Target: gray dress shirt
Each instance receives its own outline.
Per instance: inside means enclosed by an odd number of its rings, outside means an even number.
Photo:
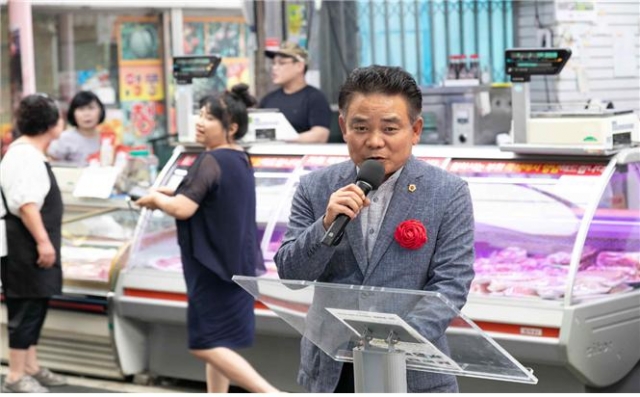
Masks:
[[[367,254],[367,259],[370,259],[376,239],[389,204],[393,196],[393,194],[398,177],[402,171],[403,167],[401,167],[376,190],[372,191],[368,196],[371,202],[370,206],[363,208],[359,216],[361,217],[360,222],[365,243],[365,247]]]

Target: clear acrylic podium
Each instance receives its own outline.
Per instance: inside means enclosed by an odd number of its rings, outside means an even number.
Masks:
[[[505,381],[536,384],[537,380],[530,369],[524,367],[439,293],[399,289],[276,279],[271,278],[234,276],[233,280],[260,301],[334,360],[354,363],[355,392],[393,392],[402,393],[407,391],[406,369]],[[446,332],[449,348],[448,352],[441,351],[435,342]]]

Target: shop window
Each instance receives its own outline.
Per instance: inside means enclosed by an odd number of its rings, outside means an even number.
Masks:
[[[471,69],[470,55],[477,54],[483,81],[505,82],[504,67],[504,50],[513,46],[513,2],[502,0],[415,0],[381,1],[358,0],[355,15],[346,15],[357,24],[359,35],[359,64],[363,66],[374,64],[401,66],[414,75],[421,85],[437,85],[447,78],[448,64],[451,56],[466,55],[465,62]]]

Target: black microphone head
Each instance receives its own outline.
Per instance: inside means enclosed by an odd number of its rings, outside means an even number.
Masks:
[[[365,182],[372,186],[372,190],[376,190],[382,183],[384,179],[385,173],[384,167],[382,163],[375,160],[370,159],[364,161],[361,165],[356,180]]]

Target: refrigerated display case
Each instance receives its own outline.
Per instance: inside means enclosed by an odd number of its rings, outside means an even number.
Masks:
[[[462,391],[581,391],[613,385],[633,371],[638,371],[640,324],[640,148],[629,149],[608,157],[560,157],[513,154],[490,147],[462,148],[419,145],[413,151],[417,158],[456,174],[468,181],[473,201],[476,224],[476,274],[464,313],[522,363],[533,368],[540,382],[535,386],[459,378]],[[158,212],[146,211],[140,218],[130,259],[120,275],[114,297],[116,339],[121,361],[130,373],[145,371],[157,374],[192,379],[200,367],[187,365],[185,318],[186,298],[180,267],[174,222]],[[255,170],[258,208],[257,218],[268,277],[278,277],[272,260],[286,229],[293,194],[300,175],[348,159],[346,145],[298,145],[264,144],[249,148]],[[282,374],[272,375],[279,364],[288,378],[275,381],[284,390],[296,391],[294,383],[299,352],[295,333],[257,302],[257,334],[276,338],[257,340],[251,360],[270,380],[282,378]],[[196,149],[179,148],[159,179],[161,184],[177,184],[189,165],[183,159],[198,153]],[[448,331],[451,344],[455,344],[455,326]]]
[[[610,158],[571,158],[515,157],[509,160],[466,158],[453,158],[448,169],[468,180],[472,196],[476,223],[474,278],[468,302],[463,311],[513,355],[536,370],[539,384],[515,389],[513,385],[465,380],[470,390],[479,387],[509,391],[583,391],[609,387],[627,376],[638,376],[640,328],[640,187],[640,149],[630,149]]]
[[[53,296],[38,346],[38,356],[42,365],[54,370],[78,374],[120,379],[124,377],[117,360],[115,346],[109,324],[108,296],[113,289],[119,267],[126,256],[128,245],[132,237],[139,213],[127,206],[123,200],[94,200],[84,203],[79,200],[69,200],[64,175],[60,179],[65,206],[63,218],[61,255],[63,272],[63,295]],[[6,318],[2,315],[2,331],[0,337],[2,345],[2,360],[8,360],[8,341],[6,335]]]

